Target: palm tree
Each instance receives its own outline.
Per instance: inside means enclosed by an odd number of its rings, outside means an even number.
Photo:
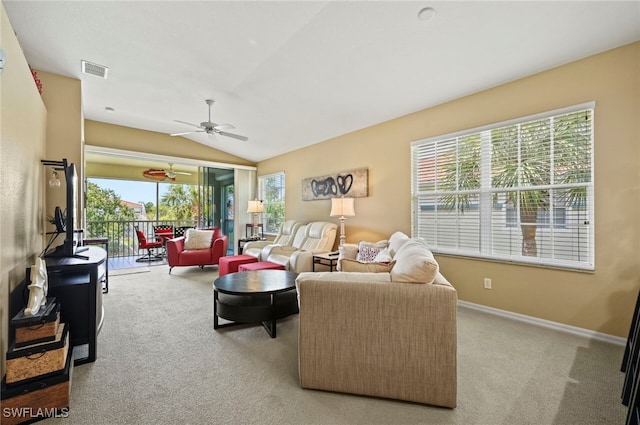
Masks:
[[[164,208],[166,219],[179,220],[193,220],[198,216],[197,187],[188,185],[172,184],[169,187],[166,193],[164,193],[161,199],[161,208]]]
[[[582,111],[551,118],[547,118],[492,130],[490,136],[490,165],[485,172],[490,172],[494,204],[500,198],[519,211],[519,220],[522,236],[522,256],[538,256],[536,237],[539,222],[537,214],[541,211],[548,211],[551,205],[562,206],[584,207],[587,195],[585,186],[577,186],[566,188],[561,186],[591,181],[591,140],[584,126],[590,126],[592,111]],[[448,209],[458,208],[463,214],[478,197],[482,178],[482,134],[476,133],[460,138],[457,142],[457,155],[442,155],[439,161],[444,163],[441,177],[438,181],[438,189],[447,192],[459,192],[443,195],[439,202]],[[550,184],[559,188],[549,188]]]

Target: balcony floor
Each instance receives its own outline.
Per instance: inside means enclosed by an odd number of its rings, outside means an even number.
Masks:
[[[159,259],[154,261],[145,261],[137,262],[136,259],[141,257],[141,255],[136,256],[124,257],[115,257],[109,258],[109,270],[114,270],[141,267],[167,265],[167,261],[166,258]]]

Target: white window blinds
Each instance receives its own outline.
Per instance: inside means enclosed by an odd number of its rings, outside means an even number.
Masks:
[[[414,142],[412,146],[412,189],[414,234],[427,240],[434,252],[524,263],[590,270],[594,270],[593,127],[594,104],[590,103],[521,119],[445,136]]]

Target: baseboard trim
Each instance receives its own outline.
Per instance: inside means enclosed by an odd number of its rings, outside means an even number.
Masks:
[[[460,300],[457,301],[459,306],[492,314],[514,320],[525,322],[534,325],[544,327],[577,335],[596,340],[602,341],[621,346],[625,346],[627,340],[623,338],[590,330],[547,320],[508,311],[482,305]]]

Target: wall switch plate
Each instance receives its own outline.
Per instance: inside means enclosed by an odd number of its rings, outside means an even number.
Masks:
[[[484,288],[487,289],[492,289],[492,282],[490,278],[484,278]]]

